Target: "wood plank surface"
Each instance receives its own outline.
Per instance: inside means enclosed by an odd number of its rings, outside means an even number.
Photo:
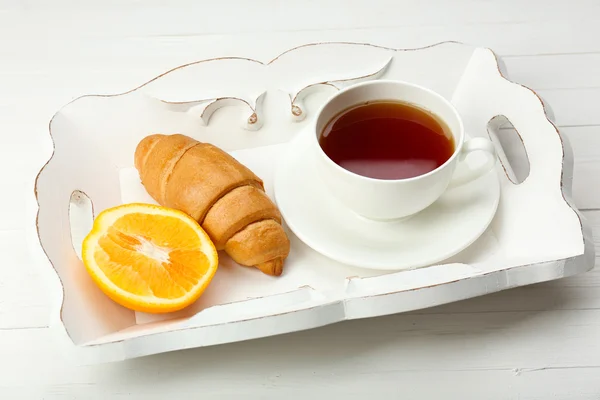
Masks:
[[[120,363],[100,365],[84,365],[57,324],[60,284],[41,251],[30,250],[36,242],[34,226],[36,206],[33,191],[34,177],[53,150],[47,129],[49,119],[63,104],[86,93],[116,93],[128,90],[170,68],[190,61],[221,56],[242,56],[267,61],[291,47],[310,42],[337,41],[367,42],[397,48],[420,47],[448,39],[491,48],[504,59],[511,78],[536,90],[552,108],[556,122],[572,144],[575,155],[574,200],[594,228],[597,251],[600,247],[600,27],[600,3],[596,0],[456,0],[383,0],[359,1],[335,0],[284,2],[275,0],[200,2],[188,1],[123,1],[26,0],[0,2],[0,144],[3,185],[0,224],[0,399],[162,399],[172,396],[263,399],[295,398],[353,398],[538,399],[598,400],[600,394],[600,272],[595,270],[582,275],[512,290],[416,312],[338,324],[319,329],[222,346],[171,353]]]

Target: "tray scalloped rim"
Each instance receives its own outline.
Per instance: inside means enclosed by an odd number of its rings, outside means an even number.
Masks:
[[[561,135],[550,119],[544,102],[532,89],[509,80],[503,70],[503,65],[491,49],[484,49],[494,54],[499,76],[513,85],[519,86],[534,93],[542,105],[546,119],[551,124],[561,139],[563,154],[561,184],[560,188],[565,202],[579,218],[584,249],[581,255],[534,264],[516,265],[503,270],[491,272],[439,284],[407,289],[391,290],[373,296],[349,298],[343,301],[337,300],[306,309],[300,309],[284,313],[238,321],[234,324],[226,323],[207,326],[187,327],[166,332],[159,332],[107,343],[91,341],[82,347],[103,349],[94,356],[104,361],[124,359],[174,350],[229,342],[230,334],[223,333],[226,329],[243,330],[244,325],[260,323],[270,318],[269,326],[286,327],[281,329],[272,329],[269,334],[247,334],[242,340],[313,328],[345,320],[394,313],[446,303],[519,286],[523,274],[528,274],[527,284],[556,279],[584,272],[592,268],[594,264],[594,251],[591,230],[571,201],[571,183],[573,159],[569,144]],[[53,161],[55,153],[55,143],[51,128],[54,118],[69,105],[87,97],[116,97],[137,91],[168,74],[192,64],[228,59],[224,58],[213,58],[179,66],[163,73],[143,84],[124,93],[105,95],[86,95],[78,97],[61,108],[50,121],[49,132],[53,147],[52,155],[40,170],[35,181],[35,195],[38,207],[36,222],[39,237],[39,212],[38,181],[43,172]],[[309,46],[339,44],[374,47],[394,51],[416,51],[451,43],[463,45],[457,42],[442,42],[418,48],[397,49],[365,43],[329,42],[307,44],[289,49],[266,63],[248,58],[239,58],[268,66],[289,52]],[[295,102],[302,99],[302,92],[306,87],[297,92],[291,99],[290,109],[293,119],[299,117]],[[61,278],[40,239],[40,245],[61,281],[61,317],[64,304],[64,289]],[[350,289],[356,281],[367,281],[374,278],[357,278],[349,277],[347,283]],[[250,130],[256,113],[255,105],[248,104],[253,112],[248,119]],[[390,310],[389,303],[412,305],[405,310],[396,306]],[[352,300],[371,299],[367,306]],[[441,297],[434,292],[441,287],[446,287]],[[429,292],[427,298],[417,295],[424,291]],[[368,310],[378,306],[378,312],[374,314]],[[331,82],[319,82],[324,85],[338,86]],[[163,335],[171,335],[171,340],[162,340]],[[198,329],[205,330],[203,335],[195,334]],[[309,286],[298,290],[312,290]],[[210,332],[220,328],[219,334]],[[371,75],[376,76],[380,71],[376,71]],[[69,334],[68,329],[63,325],[64,330]],[[449,297],[448,292],[456,293]],[[256,328],[249,331],[256,332]]]

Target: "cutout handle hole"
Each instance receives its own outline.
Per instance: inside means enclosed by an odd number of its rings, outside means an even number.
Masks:
[[[505,115],[497,115],[488,122],[487,130],[491,140],[496,146],[499,159],[510,181],[517,185],[525,181],[529,175],[530,171],[530,165],[529,160],[522,138],[519,133]]]
[[[84,239],[92,228],[94,219],[93,206],[92,202],[88,196],[83,192],[78,190],[74,190],[71,195],[69,205],[69,218],[71,238],[71,242],[75,252],[80,260],[82,259],[82,244]]]

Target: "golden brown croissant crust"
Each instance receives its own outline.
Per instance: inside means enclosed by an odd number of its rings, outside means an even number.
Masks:
[[[146,137],[138,144],[135,154],[135,166],[147,191],[159,204],[184,211],[197,220],[212,239],[217,249],[226,251],[238,264],[257,267],[266,274],[279,276],[282,272],[283,264],[289,253],[290,243],[281,225],[281,216],[276,206],[265,193],[262,180],[232,156],[213,145],[200,142],[181,134],[167,135],[156,134]]]

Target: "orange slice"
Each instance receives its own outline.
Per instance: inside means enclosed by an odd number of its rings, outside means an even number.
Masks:
[[[105,210],[96,218],[92,229],[83,242],[82,256],[85,267],[94,281],[106,295],[116,302],[132,310],[154,313],[172,312],[186,307],[199,298],[211,281],[217,269],[218,257],[215,247],[209,237],[196,221],[181,211],[148,204],[128,204]]]

